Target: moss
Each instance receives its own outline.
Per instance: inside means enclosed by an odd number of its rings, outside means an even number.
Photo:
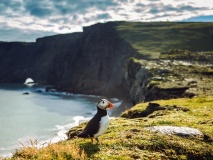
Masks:
[[[129,58],[129,61],[131,61],[135,63],[139,63],[140,62],[139,59],[135,58],[136,57],[133,57]]]
[[[160,85],[162,82],[158,80],[152,80],[148,83],[147,87],[150,87]]]

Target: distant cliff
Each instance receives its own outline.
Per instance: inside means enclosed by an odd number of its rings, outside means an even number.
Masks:
[[[116,23],[108,23],[104,24],[99,24],[89,27],[85,27],[83,33],[76,33],[46,37],[37,39],[35,43],[9,42],[0,42],[0,62],[1,66],[0,71],[0,82],[15,83],[23,83],[26,78],[30,77],[39,83],[55,85],[59,90],[78,93],[115,96],[127,96],[129,91],[128,87],[125,83],[125,76],[127,61],[130,56],[136,56],[137,52],[123,39],[119,35],[116,31],[115,28]]]
[[[150,76],[151,72],[145,68],[141,69],[141,66],[131,62],[131,57],[142,59],[158,59],[161,52],[176,48],[181,49],[188,49],[194,51],[209,51],[213,50],[212,40],[213,34],[213,27],[212,23],[167,23],[159,22],[153,23],[121,22],[109,22],[97,24],[84,28],[82,33],[72,33],[39,38],[34,42],[30,43],[18,42],[0,42],[0,83],[23,83],[26,78],[30,77],[39,83],[46,84],[52,84],[59,90],[76,93],[79,93],[121,97],[126,98],[130,96],[133,102],[138,102],[145,99],[152,99],[146,94],[147,86],[151,82],[141,80],[140,77],[146,79]],[[146,89],[141,91],[141,86]]]

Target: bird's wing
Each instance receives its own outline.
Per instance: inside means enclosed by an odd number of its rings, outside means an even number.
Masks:
[[[88,123],[85,128],[78,136],[79,137],[85,138],[86,137],[93,137],[95,133],[97,133],[99,129],[100,125],[100,120],[102,119],[96,116],[94,116]]]

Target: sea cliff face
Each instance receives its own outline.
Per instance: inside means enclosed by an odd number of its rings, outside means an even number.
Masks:
[[[58,35],[40,38],[31,43],[19,42],[0,42],[0,83],[23,83],[29,76],[37,83],[54,85],[59,91],[65,91],[75,93],[102,95],[112,97],[117,97],[130,100],[134,103],[156,99],[163,99],[187,96],[189,97],[205,92],[201,92],[202,85],[206,83],[211,85],[212,69],[208,66],[204,66],[203,68],[196,64],[183,65],[183,60],[198,59],[197,63],[201,59],[202,63],[212,64],[212,52],[204,54],[193,51],[209,51],[213,50],[212,42],[213,30],[212,23],[166,23],[158,22],[154,23],[122,22],[108,22],[97,24],[83,28],[83,32]],[[170,50],[175,48],[182,49],[179,54]],[[199,76],[203,76],[205,81],[198,80]],[[186,48],[194,52],[184,51]],[[210,94],[207,87],[205,93]],[[194,89],[197,84],[199,89]],[[190,70],[186,71],[189,67],[192,66]]]
[[[118,34],[115,29],[115,23],[108,23],[106,24],[99,24],[89,27],[84,28],[84,31],[79,40],[78,41],[79,48],[76,44],[71,48],[76,48],[74,52],[66,54],[67,58],[66,59],[65,54],[57,57],[51,71],[52,75],[57,74],[51,78],[52,82],[55,83],[55,76],[58,80],[56,83],[57,88],[60,90],[64,90],[69,92],[110,96],[120,96],[128,97],[129,86],[125,83],[125,74],[126,70],[127,62],[130,56],[137,56],[137,52],[124,40]]]
[[[115,28],[116,23],[108,23],[104,24],[97,24],[89,27],[85,27],[83,33],[76,33],[46,37],[37,39],[35,43],[10,42],[0,42],[0,61],[1,65],[0,72],[0,82],[7,82],[23,83],[26,78],[30,77],[39,83],[55,85],[57,89],[69,92],[100,95],[115,96],[122,96],[127,97],[129,91],[129,87],[126,83],[125,76],[127,61],[131,56],[137,56],[137,52],[123,39],[119,35],[116,31]]]

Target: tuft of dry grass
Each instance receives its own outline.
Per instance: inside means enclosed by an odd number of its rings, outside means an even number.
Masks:
[[[21,148],[16,150],[16,151],[11,159],[14,160],[26,160],[30,159],[43,160],[50,160],[55,159],[66,160],[68,159],[73,160],[71,159],[79,160],[83,160],[87,159],[87,155],[85,154],[84,150],[79,148],[78,146],[79,145],[62,142],[57,143],[53,144],[49,144],[48,147],[37,148],[38,144],[37,140],[34,141],[30,140],[29,141],[27,146],[23,144]]]

